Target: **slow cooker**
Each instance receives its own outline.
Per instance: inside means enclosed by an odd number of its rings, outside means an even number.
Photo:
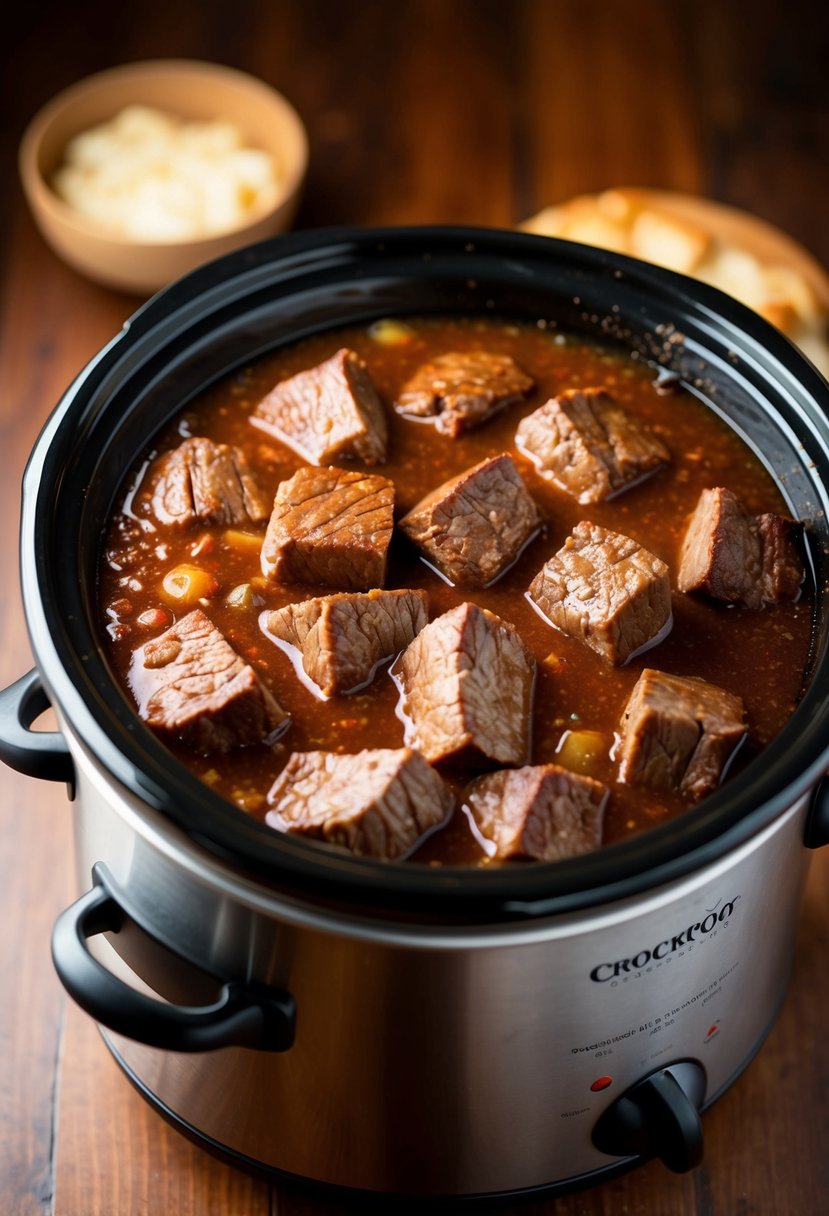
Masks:
[[[655,1155],[676,1171],[695,1165],[703,1151],[700,1114],[729,1086],[759,1048],[783,999],[809,851],[829,839],[829,803],[821,780],[829,762],[829,429],[827,384],[781,334],[734,300],[679,275],[584,246],[492,230],[423,228],[400,230],[320,230],[274,239],[207,265],[151,299],[69,387],[38,438],[24,477],[21,542],[23,599],[37,668],[1,694],[0,753],[8,764],[34,776],[66,782],[74,802],[78,901],[58,918],[53,937],[54,964],[69,993],[99,1024],[118,1063],[150,1102],[184,1131],[241,1166],[378,1195],[458,1198],[580,1186]],[[275,833],[227,803],[185,770],[141,723],[119,690],[96,641],[95,568],[104,523],[126,470],[163,424],[206,386],[277,346],[335,325],[413,314],[461,312],[529,318],[601,338],[674,373],[743,436],[778,480],[793,514],[806,523],[816,607],[812,652],[800,706],[761,756],[691,813],[589,856],[491,871],[372,862]],[[30,728],[46,704],[55,706],[60,730],[46,735]]]

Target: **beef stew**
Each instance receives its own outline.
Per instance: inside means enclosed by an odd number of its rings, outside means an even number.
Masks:
[[[445,617],[458,645],[440,639],[424,668],[427,677],[446,676],[447,655],[457,668],[451,691],[424,683],[420,700],[461,724],[453,742],[430,757],[456,806],[431,833],[408,843],[415,862],[493,864],[469,809],[475,780],[529,789],[533,778],[493,778],[548,764],[581,774],[607,790],[600,840],[612,842],[693,808],[701,794],[674,780],[656,788],[620,774],[620,721],[642,672],[653,669],[673,679],[700,679],[742,702],[746,725],[707,786],[736,771],[775,736],[797,702],[811,641],[811,595],[797,580],[795,597],[757,609],[677,589],[681,539],[703,491],[726,485],[752,518],[785,518],[786,502],[756,456],[715,414],[678,385],[667,395],[650,367],[629,355],[531,324],[478,318],[424,318],[324,333],[282,349],[188,403],[132,473],[105,541],[100,567],[100,595],[107,652],[127,695],[136,703],[136,654],[194,609],[202,611],[291,721],[279,734],[218,754],[165,732],[165,743],[205,782],[257,818],[281,816],[274,791],[294,754],[360,755],[415,746],[437,724],[434,716],[413,725],[409,672]],[[583,525],[617,535],[654,560],[662,620],[650,647],[609,659],[539,614],[527,591],[569,535]],[[239,451],[265,497],[295,506],[294,499],[325,507],[329,490],[372,482],[372,504],[349,492],[345,520],[336,506],[323,511],[323,545],[304,546],[305,530],[287,510],[277,513],[279,546],[262,544],[275,522],[191,520],[186,527],[163,525],[153,511],[157,463],[195,437]],[[334,360],[344,364],[349,350],[383,406],[388,433],[386,460],[337,454],[335,468],[319,467],[254,419],[279,387]],[[515,434],[529,418],[569,393],[600,401],[605,434],[634,435],[647,465],[588,503],[548,476]],[[509,534],[506,553],[470,580],[426,550],[421,535],[408,536],[400,521],[423,514],[423,503],[457,501],[470,473],[506,458],[527,497],[517,540],[499,523],[489,531]],[[306,642],[323,618],[329,655],[338,616],[320,602],[373,595],[381,590],[426,598],[428,621],[412,622],[409,635],[372,650],[366,678],[346,688],[309,673]],[[420,415],[400,407],[414,383],[440,389],[434,366],[457,368],[455,389],[475,367],[477,396],[467,424],[441,422],[448,408],[438,393]],[[466,707],[477,703],[503,738],[494,746],[478,747]],[[669,571],[671,630],[666,630],[663,566]],[[488,663],[507,650],[509,675]],[[460,390],[446,395],[455,411],[468,400]],[[582,832],[583,849],[597,846],[598,832]],[[486,380],[486,352],[495,362],[492,382]],[[452,535],[451,509],[440,527]],[[325,544],[334,537],[333,565]]]

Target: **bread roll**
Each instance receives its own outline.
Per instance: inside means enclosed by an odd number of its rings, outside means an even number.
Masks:
[[[824,375],[829,375],[829,276],[797,243],[759,218],[709,200],[662,191],[615,189],[596,194],[578,196],[558,205],[546,208],[519,225],[522,230],[607,248],[683,273],[715,286],[757,311],[795,342]]]

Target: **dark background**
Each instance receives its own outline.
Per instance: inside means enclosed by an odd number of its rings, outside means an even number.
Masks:
[[[128,60],[173,56],[206,58],[250,71],[285,91],[307,122],[313,151],[305,200],[296,224],[453,222],[507,225],[572,194],[619,184],[691,190],[749,208],[797,235],[824,262],[829,261],[829,4],[732,0],[638,0],[303,0],[238,0],[42,3],[16,2],[4,19],[7,62],[1,96],[4,207],[17,186],[14,158],[24,124],[56,91],[91,72]],[[485,170],[467,180],[472,161]]]

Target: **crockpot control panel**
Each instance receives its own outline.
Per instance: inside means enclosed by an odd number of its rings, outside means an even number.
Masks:
[[[660,1158],[674,1172],[685,1172],[698,1165],[702,1157],[702,1132],[699,1110],[705,1095],[705,1075],[701,1065],[694,1061],[680,1061],[654,1071],[632,1086],[603,1113],[593,1132],[593,1144],[601,1151],[615,1157],[635,1155]]]
[[[744,858],[715,872],[709,881],[667,902],[654,903],[637,916],[604,926],[593,936],[577,935],[556,952],[556,992],[567,992],[557,1022],[548,1024],[555,1053],[555,1122],[561,1133],[555,1154],[556,1171],[600,1171],[621,1160],[655,1156],[676,1172],[694,1167],[702,1148],[699,1112],[708,1107],[749,1061],[767,1032],[783,994],[791,958],[791,935],[798,906],[806,851],[802,847],[805,804],[798,805],[767,832],[768,849],[760,837],[746,848]],[[769,872],[775,873],[775,901],[768,900]],[[788,868],[775,864],[782,851],[793,860]]]

